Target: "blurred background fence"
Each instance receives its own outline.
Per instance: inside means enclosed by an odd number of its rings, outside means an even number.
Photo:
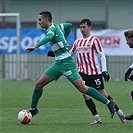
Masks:
[[[40,11],[47,10],[51,11],[53,15],[53,22],[57,23],[66,22],[71,22],[73,25],[74,39],[76,39],[76,30],[79,26],[80,20],[84,18],[89,18],[92,22],[93,30],[96,30],[95,33],[100,30],[109,29],[122,30],[129,29],[133,29],[133,0],[81,0],[83,1],[75,0],[72,1],[68,0],[40,0],[36,1],[26,0],[0,0],[0,13],[20,13],[20,21],[21,29],[39,29],[37,18]],[[33,54],[29,55],[25,54],[19,54],[19,68],[18,70],[18,65],[17,58],[18,60],[18,55],[13,53],[8,53],[2,54],[2,45],[3,47],[2,41],[3,33],[1,30],[5,29],[16,28],[16,20],[12,17],[0,17],[0,79],[3,80],[37,80],[44,71],[54,62],[54,58],[47,57],[46,52],[43,54]],[[106,55],[107,59],[108,70],[111,76],[111,80],[124,80],[124,74],[133,61],[132,55],[108,55],[108,51]],[[119,45],[126,45],[126,41],[122,41]],[[120,35],[121,38],[124,38],[124,36]],[[127,47],[123,53],[128,49]],[[17,74],[17,70],[20,72]],[[7,44],[9,43],[7,40]]]
[[[54,62],[54,59],[50,57],[46,57],[48,56],[41,54],[43,55],[38,54],[40,55],[21,55],[20,58],[20,66],[19,79],[22,80],[37,80],[44,71],[45,70]],[[111,80],[124,80],[124,75],[126,71],[130,65],[132,61],[132,57],[130,56],[107,56],[108,71],[109,71],[111,78]],[[16,56],[15,54],[13,55],[2,55],[1,58],[2,65],[1,68],[1,79],[6,80],[16,80],[17,78],[17,73],[16,69],[17,65],[16,60]],[[63,78],[60,79],[64,79],[64,76]]]

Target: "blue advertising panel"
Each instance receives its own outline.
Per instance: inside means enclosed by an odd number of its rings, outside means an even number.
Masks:
[[[32,29],[21,29],[20,34],[20,53],[23,54],[27,54],[24,50],[28,47],[34,46],[38,42],[44,37],[45,37],[46,33],[46,30]],[[0,29],[0,54],[15,54],[17,51],[17,44],[16,29]],[[37,49],[32,52],[28,53],[29,54],[48,54],[46,53],[50,50],[52,50],[50,44],[48,43],[44,45],[43,45]],[[71,45],[73,44],[74,40],[74,31],[72,30],[67,40],[68,44]]]

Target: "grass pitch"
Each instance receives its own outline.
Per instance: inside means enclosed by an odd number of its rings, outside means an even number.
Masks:
[[[1,81],[0,90],[1,94],[0,99],[1,97],[0,108],[0,133],[88,133],[133,133],[133,121],[129,121],[126,125],[122,124],[117,115],[115,114],[114,119],[110,118],[110,114],[108,108],[103,104],[95,100],[94,101],[96,104],[98,112],[102,119],[103,124],[97,125],[90,125],[89,123],[93,121],[93,117],[90,112],[87,108],[81,95],[75,88],[71,83],[67,81],[60,81],[54,82],[46,86],[44,90],[43,94],[38,104],[39,114],[33,117],[32,121],[26,125],[21,124],[17,119],[17,115],[20,110],[25,109],[29,109],[30,107],[31,98],[35,83],[34,81]],[[133,87],[132,82],[117,81],[111,81],[105,84],[106,90],[115,100],[126,115],[131,114],[133,110],[132,101],[130,95],[130,93]]]

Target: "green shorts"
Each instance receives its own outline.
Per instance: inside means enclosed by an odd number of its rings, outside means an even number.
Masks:
[[[73,81],[79,78],[81,78],[81,77],[78,72],[76,66],[75,59],[74,61],[73,57],[68,57],[68,58],[61,60],[58,61],[58,60],[53,63],[44,73],[46,75],[50,77],[55,80],[58,80],[59,77],[63,75],[67,77],[66,78],[70,81]]]

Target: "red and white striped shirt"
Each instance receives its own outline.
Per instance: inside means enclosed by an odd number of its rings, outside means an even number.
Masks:
[[[89,38],[83,39],[85,38],[80,38],[76,39],[71,50],[70,51],[71,55],[76,54],[76,58],[78,67],[78,72],[84,73],[88,75],[94,75],[99,74],[101,73],[100,66],[99,58],[97,57],[100,57],[102,66],[102,71],[107,71],[106,64],[106,59],[104,54],[103,49],[101,45],[100,40],[98,38],[91,35],[91,36],[87,37]]]

